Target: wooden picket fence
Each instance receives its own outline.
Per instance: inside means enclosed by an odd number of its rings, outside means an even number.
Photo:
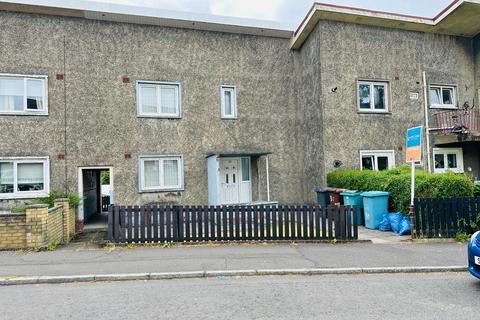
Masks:
[[[358,226],[355,217],[355,208],[348,206],[331,206],[327,207],[313,206],[286,206],[282,205],[266,206],[158,206],[154,205],[146,206],[121,206],[111,205],[109,209],[108,224],[108,237],[110,241],[120,243],[194,242],[217,241],[259,241],[300,240],[304,241],[339,240],[358,240]]]
[[[471,233],[477,228],[480,223],[480,198],[475,198],[444,198],[422,199],[415,199],[414,203],[415,227],[414,231],[417,238],[453,238],[459,232],[464,232]]]

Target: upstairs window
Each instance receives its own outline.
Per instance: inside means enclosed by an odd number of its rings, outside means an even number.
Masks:
[[[378,112],[382,113],[388,112],[388,83],[384,82],[358,81],[358,94],[359,112]]]
[[[456,108],[455,87],[453,86],[445,86],[431,85],[430,88],[430,106],[433,108]]]
[[[24,114],[29,115],[48,115],[47,96],[47,91],[46,87],[47,83],[47,76],[32,76],[0,75],[0,115],[5,114],[20,115]]]
[[[232,86],[222,86],[221,89],[221,117],[224,119],[233,119],[237,118],[237,112],[236,91],[236,87]]]
[[[170,191],[178,191],[183,190],[183,160],[181,156],[142,156],[140,159],[140,191],[143,192]]]
[[[33,198],[46,196],[48,194],[49,190],[48,158],[0,158],[0,199]]]
[[[361,170],[368,170],[381,171],[390,169],[394,167],[395,162],[394,151],[386,150],[382,150],[378,151],[360,151],[361,163]]]
[[[137,111],[139,116],[144,117],[173,118],[181,118],[181,110],[180,106],[181,102],[180,95],[180,84],[178,83],[157,82],[147,81],[137,82]]]

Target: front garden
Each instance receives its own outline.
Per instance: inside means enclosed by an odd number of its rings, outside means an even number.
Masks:
[[[449,237],[456,234],[472,232],[479,229],[480,211],[480,198],[474,198],[480,196],[480,186],[474,184],[468,175],[451,173],[439,174],[431,174],[421,170],[416,170],[415,189],[416,204],[415,209],[415,218],[417,226],[417,233],[425,237]],[[329,187],[361,191],[386,191],[391,193],[389,204],[389,212],[401,212],[405,215],[409,213],[411,197],[411,178],[410,167],[406,165],[395,169],[383,171],[340,170],[330,173],[327,178]]]

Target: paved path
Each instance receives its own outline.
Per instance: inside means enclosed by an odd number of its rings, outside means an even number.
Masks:
[[[4,320],[37,319],[159,319],[165,320],[200,319],[274,319],[278,320],[289,319],[348,319],[387,319],[391,320],[420,319],[425,320],[478,319],[478,298],[480,294],[480,282],[465,274],[401,274],[397,275],[325,276],[298,277],[294,276],[278,277],[200,279],[77,284],[18,286],[0,288],[0,308]]]
[[[228,245],[178,246],[170,248],[140,248],[132,249],[122,248],[89,250],[71,249],[76,247],[65,247],[57,251],[33,253],[11,252],[0,252],[0,276],[42,276],[130,273],[159,273],[164,272],[269,269],[323,268],[376,267],[442,266],[467,266],[467,244],[448,243],[436,244],[402,243],[388,244],[354,243],[345,244],[300,244],[294,245],[282,244]]]

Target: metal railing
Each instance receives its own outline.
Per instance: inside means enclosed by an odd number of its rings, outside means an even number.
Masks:
[[[438,135],[463,134],[465,133],[480,132],[480,109],[470,109],[468,110],[462,109],[460,110],[456,110],[440,112],[435,114],[434,115]]]

